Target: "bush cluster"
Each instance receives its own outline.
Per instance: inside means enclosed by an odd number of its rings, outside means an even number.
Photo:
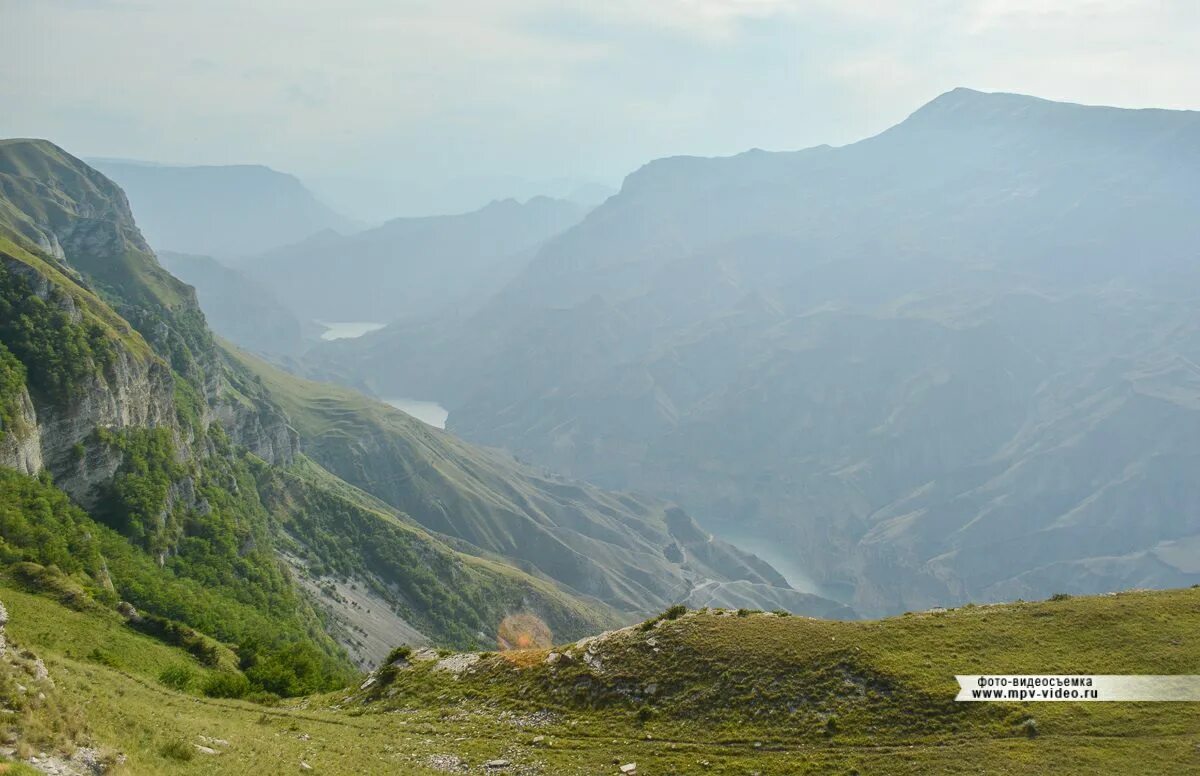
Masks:
[[[95,321],[74,322],[66,310],[65,292],[54,288],[48,301],[36,295],[25,278],[15,273],[6,265],[0,265],[0,341],[12,355],[24,365],[30,388],[36,393],[56,403],[64,403],[95,374],[108,374],[116,358],[116,350],[103,327]]]

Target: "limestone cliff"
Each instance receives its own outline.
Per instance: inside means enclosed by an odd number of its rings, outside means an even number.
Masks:
[[[14,400],[16,427],[0,441],[0,464],[32,474],[47,469],[58,486],[85,508],[94,507],[126,459],[121,447],[102,442],[100,434],[136,429],[168,429],[179,462],[195,462],[209,453],[200,441],[215,422],[232,441],[271,463],[290,464],[299,442],[283,416],[251,382],[240,378],[222,357],[206,327],[192,290],[162,269],[138,229],[123,193],[109,180],[51,144],[40,141],[6,141],[0,145],[0,238],[0,271],[9,300],[5,324],[23,347],[28,383]],[[188,475],[172,488],[172,500],[184,508],[196,508],[187,498],[195,489]],[[57,359],[67,361],[56,371],[49,364]],[[22,317],[40,322],[22,327]]]

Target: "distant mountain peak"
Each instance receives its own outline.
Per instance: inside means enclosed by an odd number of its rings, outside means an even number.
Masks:
[[[1039,104],[1044,105],[1054,105],[1053,101],[1027,95],[1003,92],[987,92],[965,87],[958,87],[936,97],[916,110],[908,119],[943,117],[964,112],[973,114],[983,111],[1006,110],[1016,107],[1026,107]]]
[[[127,193],[149,242],[158,249],[228,258],[253,254],[295,242],[325,228],[352,232],[357,226],[319,201],[296,176],[257,164],[172,166],[140,162],[92,160],[96,168],[119,184]]]
[[[866,142],[884,138],[897,139],[931,131],[960,142],[990,138],[984,141],[993,153],[1003,144],[1013,144],[1014,149],[1026,152],[1033,148],[1062,143],[1061,152],[1079,155],[1151,148],[1143,142],[1147,132],[1159,133],[1158,140],[1174,137],[1173,153],[1190,154],[1195,145],[1195,133],[1200,130],[1200,112],[1149,108],[1141,109],[1076,103],[1007,92],[984,92],[961,87],[940,95],[911,114],[906,120]],[[927,138],[925,142],[943,142]]]

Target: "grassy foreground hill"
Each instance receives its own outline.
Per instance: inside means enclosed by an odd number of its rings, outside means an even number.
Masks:
[[[0,581],[0,598],[8,608],[8,656],[0,664],[0,692],[10,691],[18,664],[41,659],[53,684],[45,699],[1,720],[8,744],[42,760],[69,754],[114,764],[113,772],[133,774],[272,773],[396,773],[617,774],[620,766],[635,763],[639,774],[956,773],[1188,773],[1200,768],[1200,704],[1142,703],[956,704],[954,674],[1000,672],[1195,674],[1200,663],[1200,590],[1192,589],[965,608],[866,622],[840,622],[727,610],[689,612],[554,649],[454,655],[415,652],[373,675],[368,686],[266,706],[200,697],[196,691],[209,671],[184,652],[135,632],[109,611],[78,611]]]

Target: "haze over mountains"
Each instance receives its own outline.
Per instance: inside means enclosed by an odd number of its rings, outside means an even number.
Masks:
[[[307,316],[297,314],[283,305],[271,288],[236,268],[228,266],[209,256],[160,251],[157,255],[164,267],[177,277],[196,289],[197,297],[209,325],[216,333],[252,351],[287,356],[298,356],[319,340],[323,328]]]
[[[260,165],[176,166],[128,160],[94,159],[88,162],[122,187],[130,201],[146,239],[157,250],[228,258],[249,255],[302,239],[324,229],[349,231],[361,226],[319,202],[303,184],[293,176]]]
[[[304,178],[318,196],[339,211],[364,221],[377,224],[399,217],[423,217],[474,211],[493,201],[513,198],[522,201],[538,197],[566,200],[585,208],[594,207],[616,192],[615,188],[595,180],[566,177],[532,179],[517,175],[476,175],[440,180],[433,183],[408,180],[382,180],[375,178],[328,176]]]
[[[304,240],[246,260],[238,266],[271,288],[296,314],[327,321],[389,321],[441,312],[489,295],[516,275],[529,260],[532,249],[578,222],[587,211],[587,207],[563,200],[535,196],[522,204],[512,199],[496,201],[476,211],[455,215],[392,219],[379,227],[346,236],[329,229]]]
[[[954,603],[1200,582],[1200,487],[1193,476],[1200,435],[1200,269],[1199,183],[1200,119],[1191,112],[1117,110],[961,89],[945,94],[884,133],[852,145],[711,159],[678,156],[653,162],[627,177],[620,192],[592,211],[559,199],[503,200],[466,214],[398,219],[353,235],[327,230],[226,266],[206,256],[164,253],[164,262],[194,283],[216,329],[248,350],[281,358],[290,368],[391,396],[417,396],[449,407],[451,432],[602,487],[649,494],[613,505],[587,485],[577,492],[499,453],[471,448],[352,394],[288,378],[248,355],[237,360],[305,432],[307,454],[329,472],[447,539],[628,612],[679,597],[849,614],[830,598],[868,615]],[[395,321],[360,339],[317,345],[313,320]],[[607,524],[613,509],[629,511],[655,549],[643,556]],[[774,569],[727,544],[710,544],[706,530],[763,553],[806,597],[790,589]],[[480,476],[488,494],[488,506],[447,507]],[[428,458],[438,476],[411,474],[397,490],[394,474]],[[698,518],[679,523],[669,501]],[[589,545],[600,534],[611,551]]]
[[[821,776],[1200,774],[1200,78],[1200,2],[976,0],[903,3],[770,0],[327,2],[0,0],[0,600],[0,776],[364,776]]]
[[[321,347],[312,369],[386,393],[435,398],[449,409],[451,431],[602,485],[652,493],[676,501],[721,535],[763,544],[815,581],[818,589],[870,614],[974,601],[1200,583],[1200,311],[1200,218],[1200,113],[1089,107],[959,89],[935,99],[893,129],[850,146],[712,159],[677,157],[652,162],[628,177],[619,193],[541,249],[515,279],[466,319],[450,314]]]
[[[1200,113],[1093,108],[956,89],[883,134],[843,148],[657,160],[628,177],[621,191],[592,212],[560,199],[504,200],[462,215],[398,219],[349,237],[330,230],[242,260],[151,250],[121,188],[47,140],[0,140],[0,595],[0,682],[0,752],[54,773],[189,772],[201,763],[338,772],[638,772],[615,747],[665,771],[793,773],[807,767],[958,770],[977,761],[1068,772],[1104,764],[1156,773],[1197,758],[1191,711],[1163,715],[1151,702],[1082,716],[1064,702],[1036,718],[1011,705],[955,703],[954,671],[1020,669],[1166,674],[1188,671],[1198,589],[1074,598],[1063,593],[1200,585],[1200,180]],[[452,410],[450,433],[351,389],[295,375],[338,379],[383,395],[423,395]],[[393,321],[356,339],[320,344],[314,318]],[[1049,595],[1047,602],[915,612],[879,622],[830,622],[910,609]]]

